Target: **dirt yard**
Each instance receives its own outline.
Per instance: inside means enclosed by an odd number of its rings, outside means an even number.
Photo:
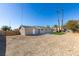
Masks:
[[[79,34],[67,33],[68,34],[60,35],[56,35],[50,34],[52,35],[49,34],[37,36],[20,36],[22,35],[16,36],[10,36],[6,37],[6,55],[8,56],[12,55],[10,56],[72,56],[72,55],[76,56],[74,55],[78,56],[79,54]]]

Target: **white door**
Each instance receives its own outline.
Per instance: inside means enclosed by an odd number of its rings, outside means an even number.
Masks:
[[[35,29],[33,29],[33,34],[35,34]]]

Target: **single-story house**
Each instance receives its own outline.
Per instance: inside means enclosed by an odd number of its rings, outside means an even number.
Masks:
[[[51,32],[51,29],[46,27],[40,26],[22,26],[24,25],[20,26],[19,31],[20,29],[20,34],[23,35],[34,35],[43,34]]]

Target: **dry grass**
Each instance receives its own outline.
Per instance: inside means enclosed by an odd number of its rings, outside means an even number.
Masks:
[[[0,31],[0,35],[12,36],[15,35],[20,35],[19,31]]]
[[[48,55],[52,56],[50,55],[56,56],[54,55],[59,56],[64,55],[62,56],[67,55],[79,55],[79,34],[67,33],[68,34],[60,35],[51,35],[47,34],[49,35],[34,36],[20,36],[22,35],[16,36],[7,36],[7,41],[6,45],[7,43],[6,50],[6,55],[14,55],[12,56],[16,55],[27,56],[27,55],[36,56],[40,55],[41,56],[50,56]]]

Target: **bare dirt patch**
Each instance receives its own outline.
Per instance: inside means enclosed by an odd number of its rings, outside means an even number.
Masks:
[[[67,55],[65,56],[72,55],[79,55],[79,34],[78,33],[72,34],[74,33],[66,33],[68,34],[60,35],[48,35],[50,34],[46,35],[34,36],[20,36],[22,35],[16,36],[7,36],[6,39],[7,43],[6,41],[6,55],[7,55],[11,56],[10,55],[14,56],[18,56],[16,55],[21,56],[19,55],[24,56],[28,56],[26,55],[33,56],[62,56]]]

